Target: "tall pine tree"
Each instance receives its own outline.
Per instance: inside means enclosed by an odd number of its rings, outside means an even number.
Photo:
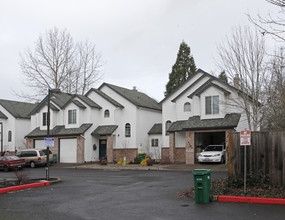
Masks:
[[[172,72],[169,75],[169,80],[166,86],[166,89],[165,96],[169,94],[176,88],[188,79],[188,77],[196,71],[196,67],[193,56],[190,53],[190,48],[183,40],[180,45],[179,52],[178,52],[176,61],[172,68]]]
[[[226,75],[225,71],[223,71],[219,74],[218,78],[223,82],[227,84],[229,84],[228,81],[227,75]]]

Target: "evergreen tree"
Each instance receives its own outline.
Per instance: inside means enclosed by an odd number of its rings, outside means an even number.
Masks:
[[[218,77],[221,81],[227,84],[228,84],[228,79],[226,74],[225,71],[222,71]]]
[[[188,77],[196,71],[196,67],[193,56],[190,53],[190,48],[183,40],[180,45],[179,52],[178,52],[176,61],[172,68],[172,72],[169,75],[169,80],[166,86],[166,89],[165,96],[169,94],[176,88],[188,79]]]

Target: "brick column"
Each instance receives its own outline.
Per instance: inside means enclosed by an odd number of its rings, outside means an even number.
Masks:
[[[186,164],[193,164],[195,163],[194,156],[194,132],[192,131],[186,131],[185,146],[186,144],[185,149],[185,156],[186,158],[185,157]]]
[[[113,152],[113,140],[114,142],[113,137],[113,135],[109,135],[111,136],[107,136],[107,162],[109,163],[113,163],[114,159]]]
[[[228,154],[226,154],[226,164],[228,164],[228,172],[230,176],[233,176],[234,174],[234,151],[233,134],[234,130],[229,130],[227,131],[226,132],[226,152],[228,152]]]
[[[77,163],[84,163],[84,157],[85,159],[84,150],[84,142],[85,142],[83,137],[79,136],[78,138],[77,136]]]
[[[175,161],[175,133],[169,133],[169,158],[171,163],[174,163]]]

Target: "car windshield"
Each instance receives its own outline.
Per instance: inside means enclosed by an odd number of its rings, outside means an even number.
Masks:
[[[7,158],[6,156],[7,160],[18,160],[20,158],[16,156],[7,156]]]
[[[210,146],[212,145],[208,146],[205,150],[206,151],[222,151],[222,146],[212,146],[214,145]]]

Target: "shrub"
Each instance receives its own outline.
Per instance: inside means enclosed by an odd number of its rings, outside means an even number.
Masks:
[[[152,159],[148,159],[147,162],[147,166],[152,166],[153,164],[153,160]]]
[[[140,164],[141,162],[140,158],[137,156],[134,158],[134,164]]]
[[[107,160],[105,159],[100,159],[100,165],[107,165]]]
[[[15,175],[17,179],[18,183],[18,184],[22,185],[20,184],[24,184],[28,182],[29,180],[29,173],[26,171],[22,169],[20,170],[18,170],[14,172]]]

